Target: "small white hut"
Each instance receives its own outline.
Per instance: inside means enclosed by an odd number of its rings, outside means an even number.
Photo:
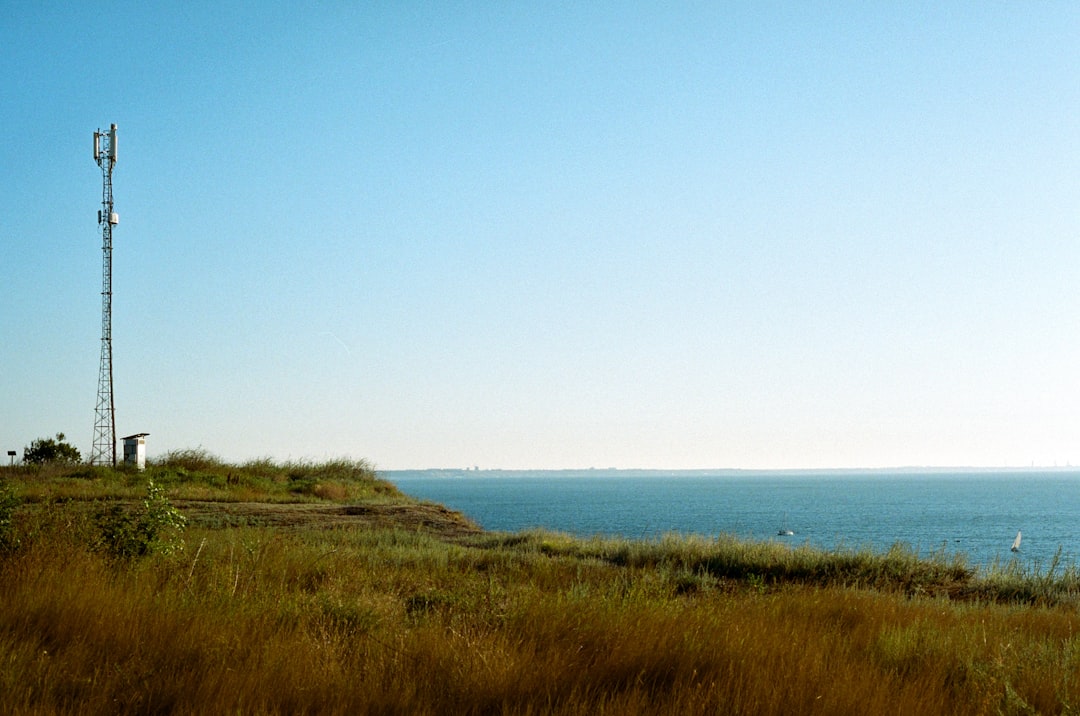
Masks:
[[[145,470],[145,438],[150,433],[140,433],[122,438],[124,447],[123,454],[124,463],[134,464],[139,471]]]

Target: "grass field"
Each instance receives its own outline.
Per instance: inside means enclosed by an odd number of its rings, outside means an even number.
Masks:
[[[954,559],[920,558],[900,546],[885,554],[816,551],[803,547],[672,536],[657,540],[577,539],[554,533],[489,534],[457,514],[405,497],[360,462],[228,465],[195,450],[168,456],[142,473],[85,467],[1,470],[0,527],[0,710],[11,713],[669,714],[972,714],[1073,713],[1080,709],[1080,621],[1075,570],[1058,566],[1043,575],[1005,569],[983,574]],[[110,550],[109,525],[160,526],[158,533],[133,532],[148,548],[136,554]],[[154,523],[154,508],[178,507],[187,524]],[[148,479],[165,490],[161,504],[148,497]]]

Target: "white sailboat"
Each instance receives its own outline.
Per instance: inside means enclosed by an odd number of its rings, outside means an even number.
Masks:
[[[794,534],[793,530],[790,529],[787,524],[787,515],[785,514],[784,522],[781,528],[777,532],[778,536],[793,536]]]
[[[1012,544],[1011,549],[1012,552],[1020,552],[1021,536],[1021,531],[1018,530],[1017,534]]]

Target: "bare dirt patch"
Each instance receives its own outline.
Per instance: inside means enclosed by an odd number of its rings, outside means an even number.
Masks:
[[[444,539],[453,539],[482,534],[482,530],[463,515],[437,504],[352,504],[229,502],[174,500],[173,504],[188,518],[191,524],[206,527],[261,526],[291,528],[366,528],[419,530],[432,533]]]

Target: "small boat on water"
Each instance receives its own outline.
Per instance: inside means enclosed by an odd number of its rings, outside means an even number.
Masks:
[[[782,527],[778,530],[777,535],[780,536],[793,536],[794,534],[793,530],[789,529],[787,525],[787,518],[785,514],[785,519]]]
[[[1011,549],[1012,552],[1020,552],[1021,538],[1022,538],[1021,531],[1018,530],[1017,534],[1012,544]]]

